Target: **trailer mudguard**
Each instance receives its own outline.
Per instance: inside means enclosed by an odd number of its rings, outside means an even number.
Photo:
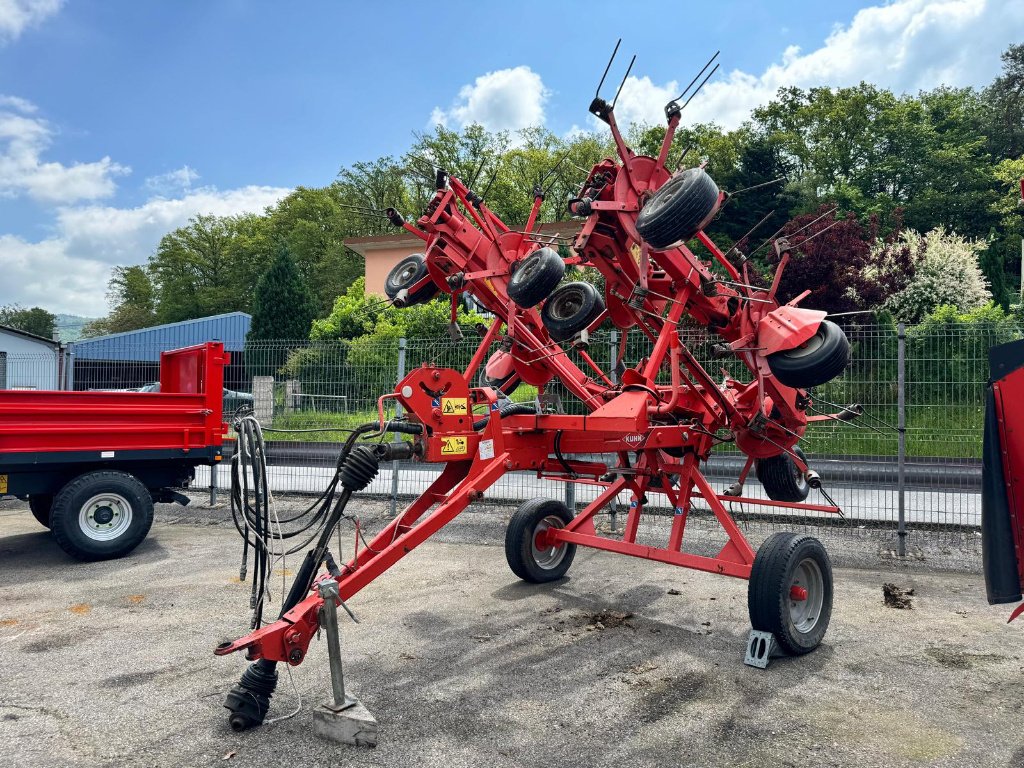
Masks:
[[[1024,408],[1024,340],[991,347],[990,352],[990,382],[987,390],[983,450],[982,507],[982,541],[983,563],[988,603],[995,604],[1016,602],[1022,599],[1022,567],[1021,553],[1024,546],[1024,510],[1022,504],[1024,487]]]

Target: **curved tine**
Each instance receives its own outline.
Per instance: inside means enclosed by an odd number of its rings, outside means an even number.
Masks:
[[[675,101],[682,99],[694,84],[714,61],[719,55],[721,51],[716,51],[714,55],[710,58],[704,66],[676,99]]]
[[[614,110],[615,105],[634,64],[636,59],[636,55],[634,55],[618,88],[611,104],[611,109]]]
[[[555,164],[538,182],[538,186],[542,186],[547,179],[554,173],[555,173],[560,166],[567,158],[571,150],[567,149]]]
[[[621,43],[621,38],[619,38],[609,59],[604,72],[595,92],[595,99],[599,97],[601,89],[616,55]]]

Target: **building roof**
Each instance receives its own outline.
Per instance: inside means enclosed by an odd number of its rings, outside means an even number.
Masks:
[[[5,325],[0,325],[0,332],[13,334],[34,341],[47,344],[52,347],[58,347],[60,342],[55,340]]]
[[[227,351],[242,352],[251,322],[251,315],[244,312],[233,312],[161,325],[79,341],[73,345],[75,356],[80,359],[158,361],[161,352],[211,341],[222,341]]]
[[[403,247],[413,248],[423,243],[422,239],[403,229],[386,235],[354,237],[343,240],[344,244],[364,257],[370,251]],[[567,237],[575,235],[581,228],[584,220],[568,220],[542,223],[534,232],[547,235],[558,234]]]

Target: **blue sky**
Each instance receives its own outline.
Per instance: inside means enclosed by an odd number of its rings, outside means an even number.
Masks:
[[[453,127],[476,121],[497,129],[540,123],[560,134],[593,125],[585,112],[608,52],[621,35],[625,54],[639,54],[620,106],[624,120],[655,120],[661,107],[718,47],[722,49],[720,72],[687,110],[689,119],[734,125],[783,85],[846,85],[865,79],[903,92],[942,85],[983,85],[999,72],[998,56],[1008,43],[1024,40],[1024,3],[1019,0],[927,0],[802,2],[552,2],[403,4],[246,2],[235,0],[144,2],[121,0],[0,0],[0,265],[8,278],[0,282],[0,304],[15,302],[96,316],[106,312],[104,289],[111,265],[144,262],[163,233],[201,212],[227,214],[262,209],[295,186],[328,184],[342,165],[404,150],[416,132],[439,120]]]

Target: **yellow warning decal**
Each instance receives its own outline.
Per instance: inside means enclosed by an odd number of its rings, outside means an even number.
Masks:
[[[0,475],[0,494],[6,494],[8,491],[8,475],[4,474],[5,475]]]
[[[468,438],[460,436],[455,436],[451,437],[442,437],[441,455],[465,455],[468,451]]]
[[[442,398],[442,414],[447,416],[468,415],[468,402],[467,398]]]

